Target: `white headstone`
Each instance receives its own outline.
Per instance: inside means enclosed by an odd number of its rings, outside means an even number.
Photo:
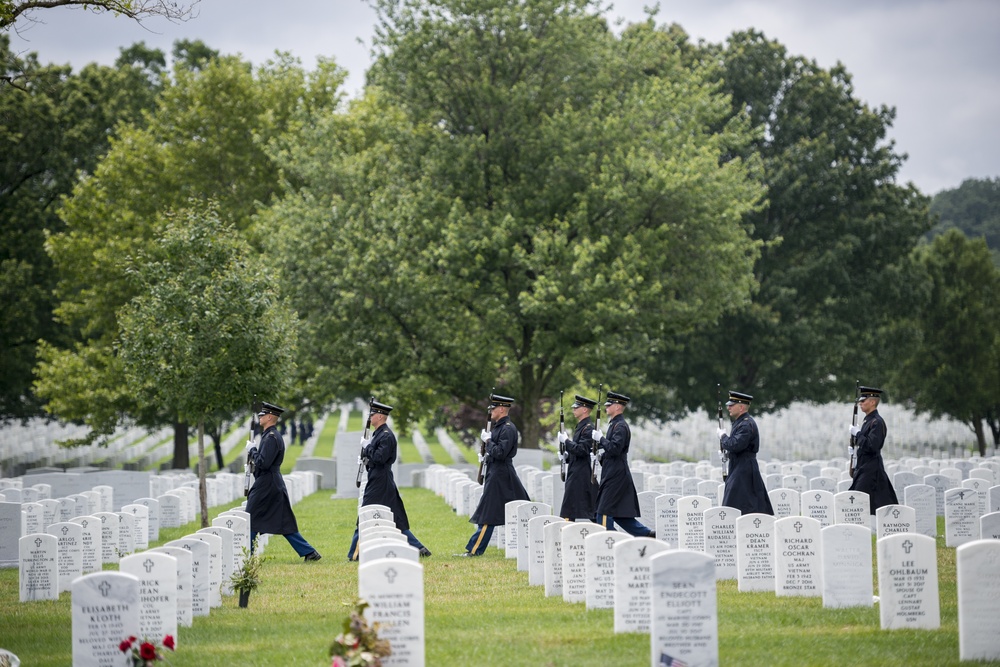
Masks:
[[[528,522],[528,585],[545,586],[545,535],[544,528],[551,523],[563,521],[557,516],[548,514],[532,517]]]
[[[916,513],[913,508],[905,505],[886,505],[876,509],[876,534],[879,539],[892,534],[909,533],[916,533]]]
[[[192,558],[191,567],[192,576],[191,595],[193,616],[208,616],[210,612],[210,548],[207,543],[196,539],[183,538],[167,542],[165,546],[178,547],[186,550],[191,553]]]
[[[785,487],[782,487],[772,490],[768,493],[776,519],[799,515],[799,507],[801,492],[791,488]]]
[[[59,575],[59,588],[60,592],[71,590],[72,581],[83,574],[83,565],[82,526],[69,522],[58,522],[50,525],[46,532],[57,537],[57,546],[58,554],[57,563]]]
[[[706,509],[704,513],[705,537],[705,545],[703,551],[715,558],[715,575],[720,579],[736,579],[737,573],[736,551],[737,553],[736,522],[741,515],[740,510],[730,507],[723,506]]]
[[[101,519],[95,516],[84,515],[73,518],[70,522],[78,524],[82,527],[82,539],[81,543],[82,553],[82,566],[84,574],[101,571],[103,563],[103,546],[102,542],[103,528]]]
[[[981,539],[1000,539],[1000,512],[991,512],[980,517],[980,531]]]
[[[737,552],[738,588],[739,592],[758,591],[774,591],[775,582],[774,565],[774,527],[775,519],[771,515],[752,513],[737,518]]]
[[[119,561],[119,543],[120,519],[116,512],[99,512],[94,515],[101,521],[102,537],[101,546],[102,544],[101,559],[103,564],[116,563]]]
[[[872,560],[871,531],[865,527],[852,524],[839,524],[821,529],[822,569],[822,590],[823,606],[829,608],[852,607],[856,606],[869,607],[873,606]]]
[[[551,515],[551,507],[543,503],[535,502],[529,502],[518,506],[516,510],[518,519],[517,526],[517,571],[528,571],[529,567],[531,544],[528,535],[528,521],[537,516]]]
[[[209,556],[209,601],[210,607],[222,607],[222,595],[221,591],[222,581],[222,538],[214,534],[199,531],[184,537],[187,538],[200,540],[208,544],[210,549]]]
[[[234,551],[233,550],[235,533],[230,529],[220,526],[210,526],[210,527],[199,529],[196,533],[206,533],[214,535],[220,538],[221,542],[221,591],[222,595],[229,596],[233,595],[233,591],[230,579],[236,563]]]
[[[860,491],[852,491],[848,490],[834,494],[835,523],[839,524],[843,523],[861,525],[871,528],[870,500],[868,494]]]
[[[114,488],[108,485],[96,485],[91,490],[100,494],[100,512],[114,512],[116,507],[114,501]]]
[[[650,639],[651,643],[651,667],[661,667],[665,665],[696,665],[719,666],[717,598],[713,558],[705,554],[683,550],[655,553],[650,562],[652,578]]]
[[[99,572],[78,577],[72,584],[72,663],[74,667],[101,667],[122,665],[124,661],[119,646],[121,642],[131,636],[140,636],[139,615],[139,580],[134,576],[118,572]]]
[[[150,551],[124,557],[120,562],[119,568],[121,572],[135,576],[139,581],[139,614],[140,636],[158,641],[167,635],[177,636],[178,619],[177,610],[177,561],[173,556],[163,553]]]
[[[614,633],[639,632],[649,632],[651,617],[651,581],[650,560],[654,554],[669,550],[669,546],[662,542],[648,537],[641,537],[617,542],[613,548],[615,563],[614,612]]]
[[[173,494],[165,494],[158,497],[157,499],[160,504],[160,528],[175,528],[180,527],[184,523],[182,519],[182,500],[180,496]]]
[[[822,593],[822,577],[820,543],[821,537],[819,521],[808,517],[792,516],[776,520],[774,526],[775,562],[775,591],[777,596],[821,597]]]
[[[21,537],[18,542],[19,550],[19,576],[20,602],[59,599],[58,553],[57,537],[46,533],[37,533]]]
[[[834,501],[833,493],[827,490],[815,489],[802,493],[800,500],[800,510],[802,515],[812,518],[817,519],[820,523],[822,529],[835,523]]]
[[[562,597],[562,568],[563,564],[562,545],[562,529],[571,522],[561,520],[546,523],[542,528],[543,538],[543,583],[546,597]],[[529,521],[529,533],[531,530],[531,525]],[[529,585],[530,583],[530,569],[529,571]]]
[[[915,531],[920,534],[935,537],[937,533],[937,521],[935,493],[934,487],[924,484],[913,484],[904,488],[904,504],[914,509],[915,513]]]
[[[936,473],[930,474],[924,476],[923,483],[930,486],[935,489],[936,511],[936,516],[944,516],[944,492],[953,486],[952,478]]]
[[[655,502],[656,524],[655,528],[656,538],[673,546],[678,545],[678,515],[677,502],[681,495],[666,493],[659,496]]]
[[[984,539],[962,544],[956,549],[960,660],[1000,660],[1000,540]]]
[[[601,530],[587,536],[584,541],[586,556],[585,572],[586,580],[586,609],[614,608],[615,596],[615,561],[614,548],[617,542],[634,539],[630,535],[613,530],[607,531]]]
[[[677,501],[678,513],[678,543],[670,546],[696,551],[701,551],[705,548],[704,511],[712,506],[709,499],[701,496],[684,496]]]
[[[882,629],[918,628],[925,629],[937,629],[940,625],[940,616],[935,539],[924,535],[912,534],[898,534],[879,539],[877,543],[880,620]]]
[[[149,510],[147,506],[133,503],[122,506],[122,512],[131,514],[134,522],[133,528],[134,546],[136,551],[141,551],[147,549],[149,545]]]
[[[420,564],[398,559],[380,559],[358,566],[358,583],[359,595],[371,605],[365,614],[370,620],[381,624],[379,635],[390,642],[392,655],[382,660],[382,664],[388,667],[396,666],[421,667],[425,666],[425,623],[423,569]]]
[[[193,559],[190,551],[179,547],[161,546],[150,551],[164,553],[175,558],[177,566],[177,591],[176,595],[177,623],[183,627],[193,627],[193,605],[192,592],[193,584],[192,575]]]
[[[400,559],[419,563],[419,553],[418,549],[397,540],[387,539],[369,540],[359,552],[359,566],[380,559]]]
[[[945,509],[945,524],[946,546],[955,547],[979,539],[979,508],[978,493],[973,490],[958,487],[947,490],[944,495]]]
[[[522,505],[529,503],[529,501],[519,500],[507,502],[505,505],[505,542],[504,546],[506,559],[516,559],[518,556],[518,532],[519,522],[517,508]]]
[[[149,497],[144,497],[136,500],[134,504],[145,506],[148,510],[147,514],[148,524],[148,543],[152,543],[159,540],[160,517],[160,504],[157,499]]]
[[[989,487],[987,494],[987,513],[1000,511],[1000,485]]]
[[[19,548],[19,540],[22,536],[22,514],[20,502],[0,502],[0,568],[17,567],[20,559]]]
[[[20,507],[22,519],[22,530],[21,534],[25,535],[33,533],[43,533],[45,529],[44,518],[44,507],[39,503],[21,503]],[[0,518],[0,541],[4,538],[10,539],[9,533],[5,532],[10,530],[3,527],[4,519]],[[0,504],[0,515],[9,514],[11,510]],[[0,557],[0,564],[5,558]],[[10,505],[17,505],[17,503],[7,503]],[[0,545],[0,549],[4,548]]]
[[[118,546],[118,551],[120,556],[129,555],[135,551],[135,519],[131,513],[125,512],[114,512],[118,517],[119,523]]]
[[[562,552],[563,556],[562,575],[562,595],[565,602],[573,603],[586,601],[586,559],[585,538],[593,533],[606,530],[596,524],[589,522],[582,522],[578,521],[562,526]]]
[[[241,567],[243,563],[243,553],[244,547],[248,552],[251,547],[250,538],[249,521],[242,517],[232,514],[218,515],[212,522],[213,526],[223,527],[233,531],[233,572]]]

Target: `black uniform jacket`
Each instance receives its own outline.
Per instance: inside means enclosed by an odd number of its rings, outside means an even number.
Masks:
[[[396,527],[401,531],[409,529],[408,518],[401,498],[396,487],[391,465],[395,462],[397,453],[397,439],[387,424],[382,424],[373,432],[370,443],[362,450],[362,455],[367,461],[368,480],[364,490],[362,505],[380,504],[389,507],[392,512]]]
[[[857,450],[857,458],[851,490],[866,492],[869,496],[871,514],[874,514],[877,508],[890,504],[898,504],[897,496],[885,470],[881,452],[887,433],[886,424],[876,409],[865,417],[855,441]]]
[[[600,447],[605,451],[601,460],[601,477],[597,500],[596,513],[613,517],[632,518],[640,516],[638,499],[627,457],[630,445],[631,433],[623,415],[619,414],[609,422],[606,435],[600,442]]]
[[[510,421],[509,416],[505,416],[493,425],[490,439],[487,443],[486,466],[482,496],[476,510],[469,521],[478,525],[503,525],[505,521],[505,505],[509,501],[530,499],[515,471],[513,461],[517,453],[518,431]]]
[[[565,442],[565,451],[567,456],[565,485],[563,500],[559,515],[564,518],[593,520],[595,516],[596,501],[599,487],[596,483],[592,483],[592,470],[590,455],[593,443],[592,437],[593,425],[589,419],[584,419],[577,424],[571,439]]]
[[[772,506],[757,463],[756,456],[760,446],[758,426],[748,413],[744,413],[733,422],[731,435],[721,437],[720,446],[729,455],[729,472],[724,491],[722,505],[739,509],[743,515],[753,513],[774,514]]]
[[[251,532],[284,535],[298,532],[297,522],[292,511],[288,493],[280,471],[285,449],[283,439],[274,425],[263,432],[258,448],[251,450],[255,480],[248,495],[246,510],[251,515]]]

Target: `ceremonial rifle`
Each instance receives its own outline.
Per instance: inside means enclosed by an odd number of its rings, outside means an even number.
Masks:
[[[481,441],[480,456],[480,462],[477,477],[478,483],[482,485],[484,482],[484,478],[486,470],[486,460],[485,458],[487,454],[485,441]],[[491,433],[492,429],[492,411],[490,407],[487,408],[488,416],[486,430],[487,432]],[[495,386],[491,391],[489,400],[492,404],[492,397],[495,390]]]
[[[359,456],[359,466],[356,479],[356,486],[360,488],[367,459],[360,455]],[[369,432],[371,421],[371,413],[372,405],[374,401],[373,395],[370,399],[368,406],[368,414],[363,435],[363,439],[367,440],[369,436]]]
[[[561,464],[560,470],[561,480],[565,482],[566,476],[566,450],[564,442],[560,442],[559,445],[560,460]],[[559,432],[562,433],[565,429],[563,399],[563,391],[560,391],[560,413]]]
[[[252,444],[254,442],[255,434],[259,429],[259,419],[257,415],[257,398],[255,393],[251,406],[251,416],[249,428],[248,443]],[[245,465],[244,496],[249,496],[249,492],[253,482],[254,465],[250,451],[248,449]]]
[[[850,449],[849,472],[849,476],[853,479],[855,471],[856,445],[856,436],[852,433],[850,437]],[[856,422],[858,410],[858,400],[860,380],[856,380],[856,390],[853,410],[852,423],[852,427],[856,426]]]
[[[592,446],[592,458],[593,458],[591,483],[596,484],[597,482],[597,469],[598,461],[597,457],[599,452],[599,441],[594,440]],[[595,430],[600,430],[600,425],[603,383],[599,387],[596,419],[595,426]]]
[[[717,383],[717,416],[719,429],[723,429],[723,411],[720,393],[721,389],[721,385]],[[720,446],[720,456],[722,464],[722,474],[724,482],[728,479],[728,453]]]

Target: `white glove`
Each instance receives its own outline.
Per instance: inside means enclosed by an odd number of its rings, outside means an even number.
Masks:
[[[371,441],[371,438],[361,438],[360,443],[360,444],[362,448],[363,449],[369,445]]]
[[[559,431],[557,434],[557,439],[560,444],[564,444],[569,438],[567,433],[563,431]]]
[[[854,425],[850,425],[850,435],[855,436],[860,432],[860,428]]]
[[[592,430],[592,439],[597,442],[603,439],[604,435],[602,431],[596,428]]]
[[[256,447],[256,445],[253,440],[248,440],[245,447],[245,451],[248,452]]]
[[[485,443],[489,441],[491,437],[491,433],[490,432],[483,429],[480,435],[480,439]]]
[[[720,439],[724,436],[728,434],[727,433],[725,429],[719,428],[717,431],[717,435]]]
[[[359,454],[358,459],[358,464],[361,465],[363,461],[362,457]]]
[[[561,462],[566,463],[564,462],[568,462],[568,453],[564,451],[559,454],[559,458]]]
[[[478,454],[478,462],[481,463],[483,462],[485,458],[483,454]]]

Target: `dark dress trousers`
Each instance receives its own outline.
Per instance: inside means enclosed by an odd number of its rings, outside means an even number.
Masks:
[[[881,453],[887,433],[887,426],[877,410],[872,410],[865,418],[855,439],[857,451],[857,458],[853,480],[850,490],[866,492],[869,497],[871,514],[874,514],[877,508],[891,504],[898,504],[897,496],[885,470]]]
[[[408,518],[396,485],[391,467],[397,457],[397,439],[387,424],[382,424],[373,433],[370,442],[362,452],[362,457],[367,459],[368,480],[363,494],[362,505],[380,504],[389,507],[392,512],[396,527],[401,531],[409,530]]]
[[[592,467],[590,457],[593,442],[592,438],[593,424],[589,419],[584,419],[577,424],[571,439],[564,443],[567,458],[564,494],[559,516],[568,519],[583,519],[592,520],[595,514],[598,485],[592,482]]]
[[[743,515],[753,513],[774,514],[770,500],[760,472],[756,456],[760,446],[758,426],[748,413],[744,413],[734,421],[730,435],[721,437],[720,445],[729,455],[729,473],[725,486],[722,504],[740,510]]]
[[[631,433],[623,415],[618,415],[609,422],[605,437],[600,441],[604,452],[601,462],[601,479],[597,499],[596,514],[619,518],[633,518],[641,516],[638,499],[627,457],[630,445]]]
[[[507,502],[518,500],[530,500],[514,469],[513,460],[517,453],[518,431],[506,415],[493,425],[491,439],[487,442],[486,467],[482,495],[479,503],[469,522],[478,525],[503,525],[505,521],[505,506]]]
[[[251,534],[260,533],[279,535],[286,535],[298,532],[297,522],[292,510],[287,490],[280,471],[285,449],[283,440],[275,426],[271,426],[262,435],[259,446],[252,453],[255,480],[248,495],[246,510],[251,516]]]

